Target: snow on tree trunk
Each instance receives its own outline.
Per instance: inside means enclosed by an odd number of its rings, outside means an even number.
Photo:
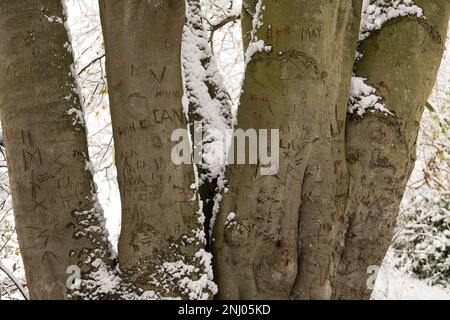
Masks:
[[[230,190],[226,195],[214,229],[213,244],[215,275],[219,288],[219,298],[244,299],[329,298],[331,294],[331,277],[335,271],[337,259],[335,249],[343,233],[345,207],[348,189],[348,175],[345,159],[345,124],[348,96],[358,34],[362,1],[314,1],[302,0],[277,2],[276,1],[244,1],[243,33],[247,46],[246,56],[247,68],[238,115],[238,129],[280,129],[280,160],[278,173],[271,176],[260,175],[259,165],[231,165],[227,174]]]
[[[387,22],[380,30],[373,33],[363,41],[358,50],[363,55],[355,67],[356,77],[364,77],[382,99],[383,103],[394,115],[384,114],[377,111],[367,112],[363,117],[349,116],[346,137],[346,152],[351,181],[346,213],[349,220],[349,228],[346,234],[342,257],[334,284],[334,297],[340,299],[368,299],[371,294],[371,286],[366,285],[368,278],[380,266],[392,239],[400,203],[416,159],[416,141],[423,109],[432,90],[443,54],[450,11],[450,3],[446,0],[415,0],[415,4],[423,9],[423,17],[415,15],[400,17]],[[379,0],[370,3],[379,3]]]
[[[215,220],[211,241],[220,299],[328,299],[369,298],[371,291],[366,282],[382,260],[390,243],[400,201],[415,160],[415,145],[422,111],[434,82],[442,53],[450,9],[449,0],[300,0],[284,1],[244,0],[242,15],[246,71],[238,117],[238,129],[280,129],[280,157],[278,166],[269,171],[263,164],[231,165],[224,179],[224,164],[211,163],[223,142],[215,136],[234,125],[230,115],[228,98],[215,65],[198,0],[170,0],[100,0],[117,169],[123,210],[118,266],[113,265],[101,210],[97,205],[88,156],[85,127],[76,84],[71,49],[64,23],[63,7],[59,1],[3,0],[0,5],[0,107],[18,235],[31,298],[50,299],[65,298],[110,299],[151,299],[168,298],[207,299],[217,292],[211,267],[212,255],[204,250],[207,244],[205,231]],[[200,165],[172,163],[173,131],[187,128],[192,139],[197,132],[209,136],[198,144],[205,148]],[[81,288],[67,292],[67,266],[76,265],[82,269]],[[359,32],[358,60],[352,73]],[[360,31],[360,17],[363,1],[366,5]],[[197,130],[193,122],[199,121],[204,126]],[[219,211],[222,190],[226,192]]]
[[[17,232],[25,268],[29,292],[32,299],[67,299],[67,268],[72,265],[80,267],[83,275],[96,269],[91,263],[97,258],[108,262],[109,247],[103,227],[104,220],[101,211],[96,204],[95,190],[89,164],[85,127],[74,73],[72,51],[64,24],[63,5],[58,1],[21,1],[7,0],[0,3],[0,33],[2,40],[0,44],[0,110],[5,145],[7,153],[9,174]]]

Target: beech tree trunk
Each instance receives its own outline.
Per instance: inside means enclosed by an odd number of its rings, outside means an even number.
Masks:
[[[73,59],[67,33],[64,27],[63,9],[60,1],[6,0],[0,2],[0,109],[2,126],[8,161],[9,176],[18,238],[25,268],[28,287],[31,299],[65,299],[67,295],[67,268],[71,265],[78,265],[84,273],[92,270],[91,260],[95,260],[95,256],[103,258],[108,250],[107,237],[100,226],[103,220],[95,205],[95,191],[91,174],[88,168],[88,151],[83,116],[73,72]],[[95,226],[100,228],[88,231],[88,226]]]
[[[204,246],[203,226],[200,218],[197,191],[190,186],[195,182],[193,165],[175,165],[171,159],[171,152],[176,143],[171,141],[172,132],[177,129],[187,129],[186,111],[182,107],[183,87],[181,73],[181,39],[185,18],[185,4],[182,0],[156,1],[99,1],[106,49],[106,62],[118,178],[122,204],[122,227],[119,242],[119,259],[121,268],[136,285],[150,289],[154,286],[148,281],[164,262],[189,259]],[[176,284],[167,279],[168,291],[173,294],[177,292]],[[166,275],[160,274],[159,282],[164,283]]]
[[[349,220],[349,227],[346,236],[338,273],[334,283],[334,299],[368,299],[371,294],[371,287],[366,284],[371,274],[370,266],[380,267],[392,239],[400,203],[416,159],[416,141],[423,109],[434,85],[445,46],[450,10],[450,2],[446,0],[415,0],[416,4],[422,7],[426,18],[408,17],[398,18],[389,22],[378,32],[374,33],[360,45],[359,51],[363,54],[363,58],[357,64],[355,70],[356,76],[368,78],[368,83],[377,89],[377,94],[383,98],[383,102],[395,116],[385,116],[379,113],[369,113],[360,119],[349,116],[346,137],[346,149],[347,161],[350,173],[350,191],[346,209],[346,216]]]
[[[263,24],[256,35],[272,48],[269,53],[257,53],[247,67],[238,116],[238,129],[280,129],[280,171],[274,176],[261,176],[257,165],[235,165],[228,168],[229,193],[225,197],[215,226],[213,247],[215,278],[219,288],[219,299],[246,299],[329,298],[331,294],[331,277],[335,271],[338,256],[335,249],[342,234],[345,220],[344,212],[348,191],[348,172],[345,160],[345,122],[350,81],[360,23],[361,1],[319,1],[298,0],[294,1],[264,1]],[[243,34],[248,44],[256,1],[244,1]],[[230,213],[235,213],[235,223],[226,223]]]

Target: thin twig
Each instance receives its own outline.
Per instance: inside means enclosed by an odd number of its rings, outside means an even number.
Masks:
[[[83,73],[92,65],[98,61],[105,57],[105,54],[102,55],[94,59],[88,64],[84,67],[78,72],[78,76],[79,76]]]

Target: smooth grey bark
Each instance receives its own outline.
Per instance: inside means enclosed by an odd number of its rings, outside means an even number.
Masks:
[[[364,55],[362,60],[357,63],[355,70],[356,76],[368,78],[368,83],[377,89],[377,94],[383,98],[383,102],[396,116],[385,116],[378,113],[369,113],[361,119],[349,116],[346,137],[346,151],[351,180],[346,215],[349,219],[349,228],[346,235],[338,274],[334,282],[334,299],[368,299],[371,294],[367,281],[371,274],[368,266],[380,266],[392,239],[400,203],[416,159],[416,141],[423,109],[434,85],[444,49],[450,12],[450,2],[446,0],[416,0],[415,3],[424,9],[425,19],[414,17],[406,17],[393,20],[384,25],[381,31],[374,33],[360,45],[360,50]]]
[[[329,298],[331,294],[331,278],[334,273],[338,256],[335,249],[343,233],[345,208],[348,189],[348,173],[345,160],[345,123],[349,88],[360,22],[361,1],[317,1],[297,0],[293,1],[264,1],[263,25],[258,31],[258,37],[272,47],[271,53],[256,54],[247,68],[238,116],[238,128],[279,129],[281,142],[279,173],[273,176],[260,176],[256,165],[233,165],[227,170],[230,190],[225,196],[215,227],[213,247],[215,275],[219,286],[219,299],[286,299]],[[252,25],[252,14],[256,1],[245,1],[243,15],[243,34],[247,44]],[[236,215],[235,223],[225,225],[230,212]]]
[[[197,192],[190,187],[194,181],[193,165],[175,165],[171,159],[171,152],[176,143],[170,141],[173,130],[187,128],[187,121],[182,105],[183,90],[181,72],[181,39],[185,18],[185,5],[183,0],[157,1],[100,1],[100,10],[106,50],[106,62],[118,179],[122,205],[122,227],[119,242],[119,262],[124,275],[137,286],[151,290],[155,286],[149,281],[163,262],[190,259],[204,245],[194,232],[204,228],[199,221],[199,209]],[[166,279],[164,274],[160,274],[159,282],[163,285],[167,284],[169,293],[184,296],[176,284]]]
[[[29,292],[32,299],[67,299],[66,272],[68,265],[78,265],[85,274],[94,269],[89,260],[98,257],[107,260],[108,246],[106,236],[101,227],[102,217],[95,207],[95,192],[91,174],[87,169],[88,151],[81,107],[71,67],[73,59],[64,23],[63,9],[60,1],[6,0],[0,2],[0,109],[4,140],[7,154],[9,176],[18,238],[25,268]],[[96,231],[85,229],[90,226],[96,226]]]

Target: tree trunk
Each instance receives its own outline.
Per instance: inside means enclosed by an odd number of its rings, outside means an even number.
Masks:
[[[107,71],[118,178],[122,204],[122,227],[119,242],[119,259],[121,268],[125,275],[138,286],[148,289],[159,288],[166,294],[187,297],[184,286],[164,268],[168,263],[180,261],[200,268],[191,276],[194,280],[209,272],[201,260],[205,240],[197,192],[191,186],[195,181],[193,165],[175,165],[170,158],[175,143],[170,141],[173,130],[187,129],[186,110],[182,104],[183,90],[181,71],[181,39],[185,18],[185,5],[183,0],[147,1],[131,0],[125,1],[100,1],[100,10],[105,42]]]
[[[345,123],[349,88],[357,41],[362,1],[264,1],[263,26],[259,28],[257,35],[273,48],[269,53],[258,53],[248,64],[238,116],[238,127],[244,129],[280,129],[280,161],[278,174],[271,176],[261,176],[257,165],[231,166],[228,173],[230,191],[226,196],[214,229],[214,262],[216,281],[219,286],[219,298],[232,299],[244,299],[329,298],[331,294],[331,277],[335,271],[336,261],[335,249],[343,232],[345,207],[348,190],[348,173],[345,160]],[[252,28],[252,16],[257,1],[245,1],[243,16],[243,34],[248,44]],[[235,220],[229,224],[230,213],[235,213]]]
[[[66,271],[69,265],[78,265],[82,271],[87,273],[93,270],[92,262],[96,257],[105,258],[108,251],[107,236],[101,227],[103,219],[95,204],[95,192],[92,176],[88,168],[88,151],[83,117],[76,84],[74,78],[73,59],[67,33],[64,27],[63,8],[60,1],[5,0],[0,3],[0,69],[0,106],[2,126],[8,161],[9,174],[18,238],[25,267],[29,291],[31,299],[67,299]],[[95,229],[86,229],[94,225]]]
[[[426,19],[414,17],[404,17],[390,21],[378,32],[374,33],[360,45],[359,51],[365,56],[357,63],[355,71],[356,76],[368,78],[368,83],[377,90],[377,94],[383,98],[383,102],[395,116],[385,116],[380,113],[369,113],[361,119],[349,116],[346,137],[346,151],[351,180],[346,215],[350,220],[338,273],[334,285],[334,297],[340,299],[366,299],[370,297],[372,289],[366,284],[370,274],[369,266],[380,266],[392,239],[400,203],[416,159],[416,141],[423,109],[433,87],[443,54],[450,11],[450,3],[446,0],[415,0],[416,4],[423,8]]]

